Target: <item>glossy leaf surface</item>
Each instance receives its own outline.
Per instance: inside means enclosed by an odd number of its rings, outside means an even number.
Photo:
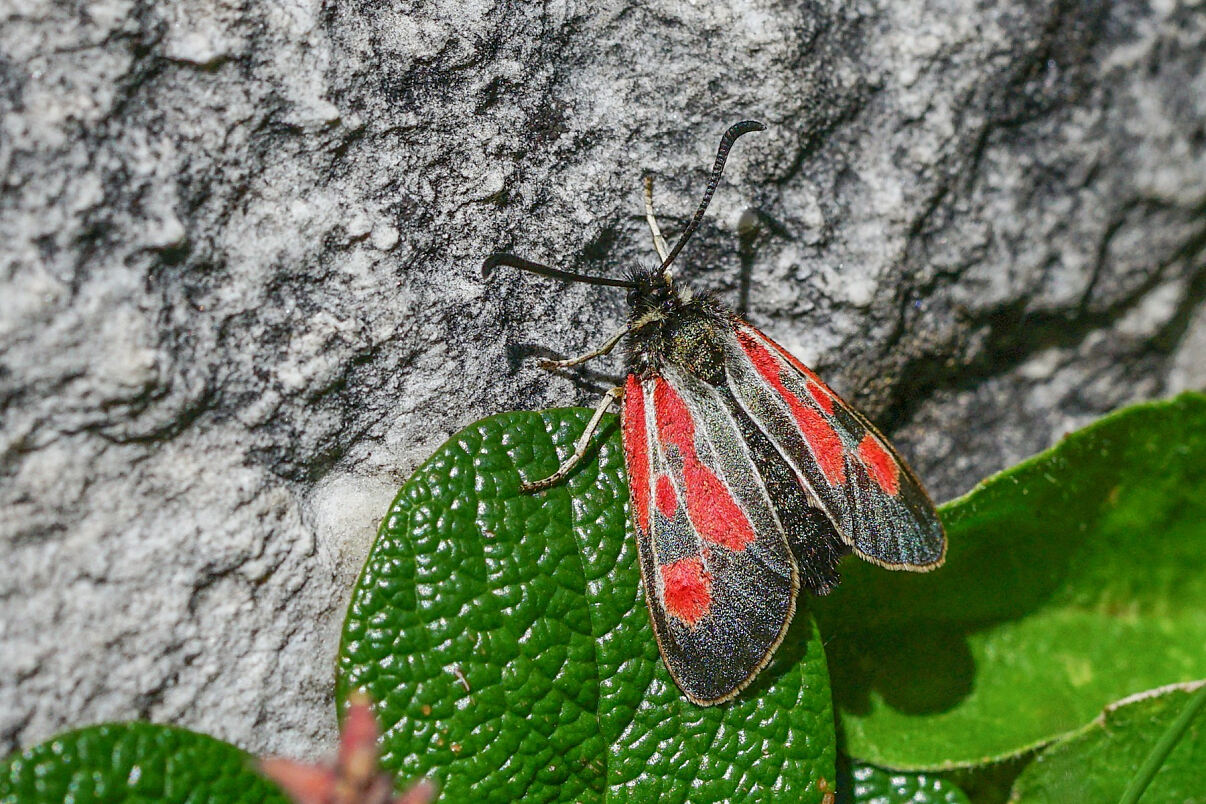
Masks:
[[[834,780],[835,747],[830,693],[820,638],[807,611],[800,611],[780,653],[755,684],[733,704],[701,709],[682,698],[659,659],[641,589],[634,542],[628,532],[625,476],[615,419],[609,417],[591,453],[566,483],[535,495],[518,494],[518,483],[551,474],[584,426],[590,411],[562,409],[492,416],[461,431],[431,457],[403,487],[385,519],[350,604],[339,662],[338,695],[362,687],[375,701],[385,732],[382,763],[403,778],[431,775],[450,800],[635,801],[709,801],[727,798],[819,802]]]
[[[58,735],[51,740],[8,758],[0,768],[0,804],[33,804],[70,801],[79,804],[107,802],[175,802],[191,804],[289,804],[281,790],[254,771],[252,758],[234,746],[205,735],[178,728],[144,723],[123,723],[100,725]]]

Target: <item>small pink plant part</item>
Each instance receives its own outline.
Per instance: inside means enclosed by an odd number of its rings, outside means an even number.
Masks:
[[[263,759],[259,763],[260,771],[279,786],[296,804],[430,804],[435,798],[435,786],[426,778],[414,784],[398,795],[394,795],[394,780],[390,774],[382,772],[378,765],[378,745],[379,731],[367,695],[357,694],[350,698],[336,760],[333,766],[324,764],[314,765],[278,758]]]

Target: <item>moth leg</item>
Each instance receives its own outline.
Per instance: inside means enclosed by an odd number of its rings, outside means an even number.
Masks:
[[[645,216],[651,231],[655,248],[661,260],[665,261],[669,253],[666,241],[661,232],[653,211],[653,202],[652,198],[653,180],[651,175],[645,175],[644,183]]]
[[[567,368],[610,353],[622,339],[632,328],[626,327],[611,337],[599,347],[587,353],[571,358],[561,360],[543,359],[539,363],[543,368],[550,369]]]
[[[624,387],[616,387],[606,393],[596,409],[585,429],[575,444],[574,452],[565,460],[553,474],[545,478],[529,483],[521,483],[519,487],[520,493],[530,493],[543,490],[559,483],[566,477],[583,458],[589,446],[590,440],[603,416],[617,400],[623,396]]]

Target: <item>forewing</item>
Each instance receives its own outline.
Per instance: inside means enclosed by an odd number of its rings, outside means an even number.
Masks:
[[[849,406],[807,368],[764,334],[742,321],[725,344],[727,382],[751,417],[758,421],[844,540],[860,557],[888,568],[926,570],[941,565],[945,554],[945,539],[941,523],[925,490],[898,453],[867,419]]]
[[[766,664],[782,640],[794,612],[799,581],[796,565],[775,509],[736,423],[726,410],[724,392],[685,373],[670,368],[666,374],[641,381],[630,375],[625,391],[623,432],[644,589],[661,655],[677,684],[690,700],[700,704],[719,703],[736,695]]]

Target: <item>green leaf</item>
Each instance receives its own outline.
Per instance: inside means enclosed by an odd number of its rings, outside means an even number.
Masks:
[[[144,723],[103,724],[63,734],[9,758],[0,767],[0,804],[71,801],[75,804],[99,802],[171,802],[240,804],[257,802],[289,804],[282,792],[253,769],[251,758],[237,747],[205,735],[178,728]]]
[[[1118,802],[1131,779],[1152,748],[1185,709],[1192,694],[1184,690],[1173,690],[1111,707],[1091,725],[1043,750],[1016,780],[1012,801],[1033,804],[1079,801],[1094,802]],[[1141,802],[1177,802],[1185,804],[1206,802],[1206,717],[1199,715],[1165,759],[1142,798]]]
[[[934,774],[892,771],[861,763],[844,762],[839,765],[838,787],[836,800],[837,804],[970,804],[968,797],[952,782]]]
[[[1120,411],[1068,437],[1052,449],[994,477],[941,509],[951,546],[946,567],[928,575],[890,574],[849,561],[844,586],[814,606],[829,653],[831,676],[847,753],[879,765],[907,769],[939,769],[976,764],[1016,755],[1085,725],[1108,703],[1140,691],[1206,676],[1206,571],[1206,395],[1187,394],[1173,400],[1140,405]]]
[[[531,481],[553,472],[585,425],[589,410],[562,409],[494,416],[467,427],[436,452],[403,487],[385,519],[350,602],[339,659],[338,698],[364,688],[376,702],[385,731],[382,764],[407,779],[428,775],[438,780],[448,800],[639,801],[709,801],[753,795],[761,799],[818,802],[834,781],[835,740],[825,660],[817,631],[806,611],[800,611],[783,647],[755,684],[733,704],[701,709],[683,699],[660,661],[640,587],[635,542],[627,533],[627,489],[615,418],[609,416],[590,453],[566,483],[535,495],[517,493],[520,477]]]

